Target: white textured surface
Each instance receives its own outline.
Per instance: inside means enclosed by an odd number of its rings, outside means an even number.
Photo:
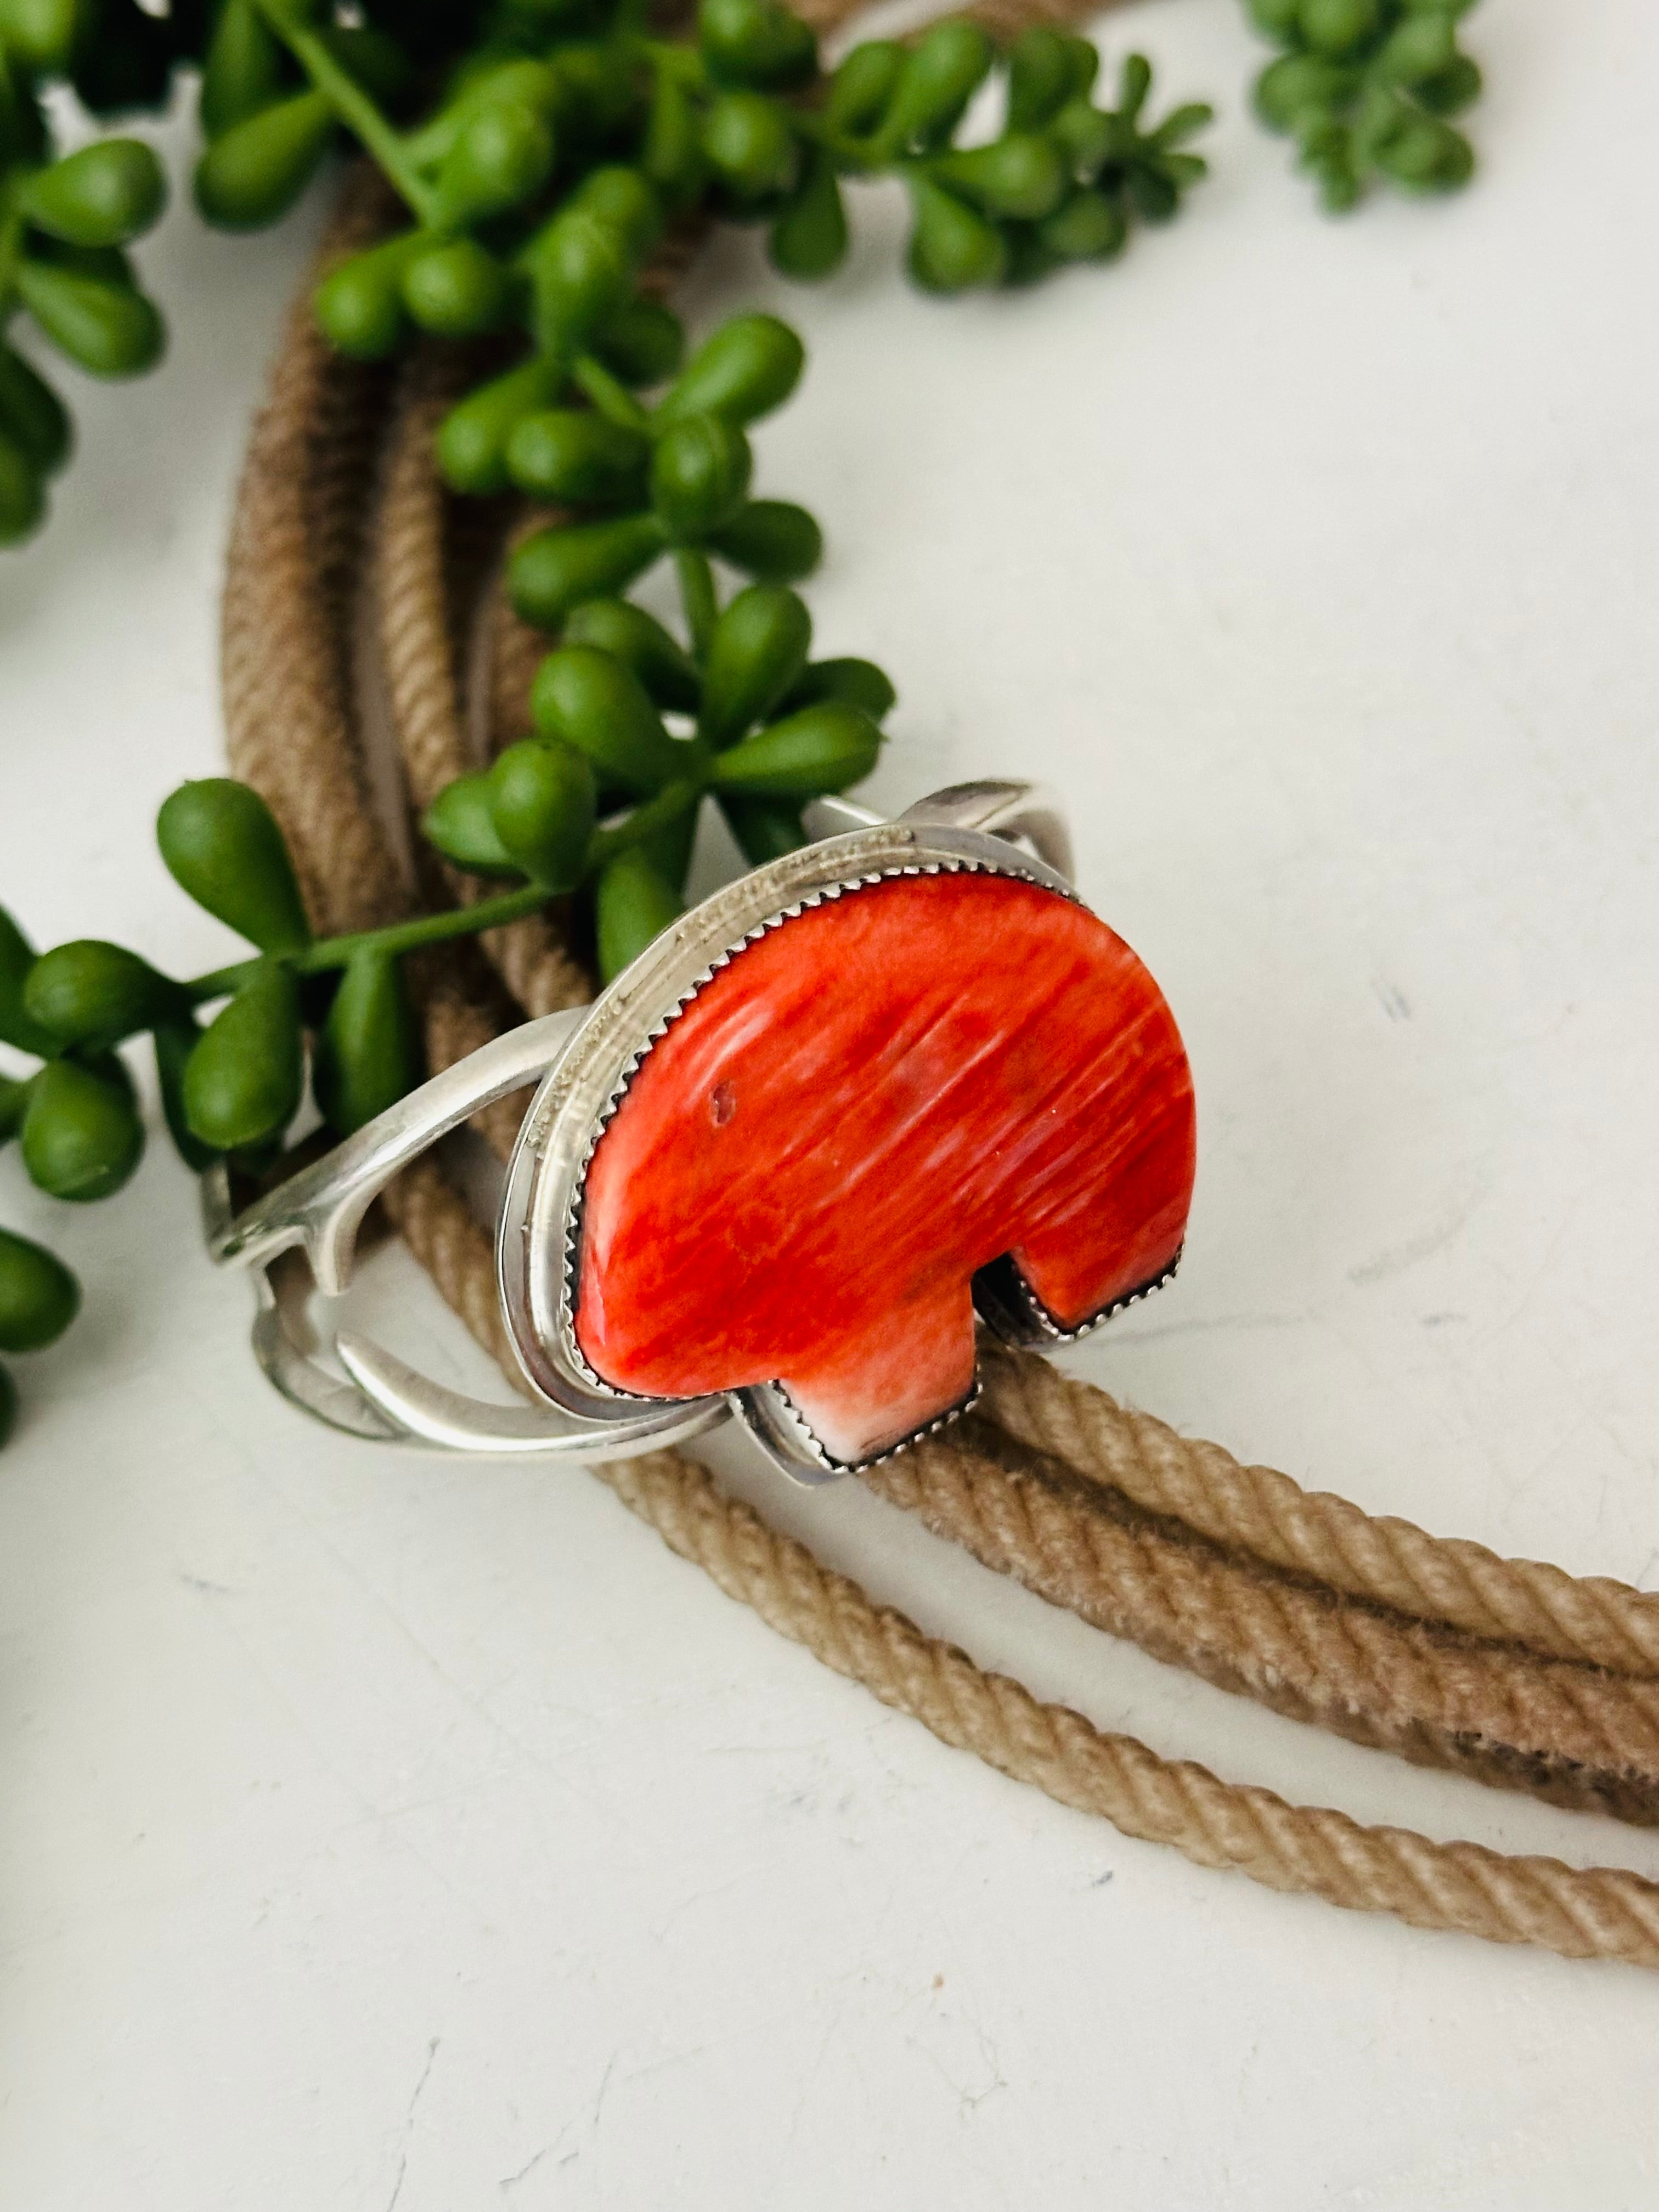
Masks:
[[[1659,1984],[1333,1913],[1131,1843],[952,1754],[769,1634],[581,1476],[436,1466],[313,1433],[265,1392],[245,1353],[241,1291],[209,1279],[185,1176],[160,1146],[118,1202],[80,1212],[46,1205],[0,1159],[3,1218],[52,1237],[88,1279],[88,1313],[59,1350],[20,1364],[28,1421],[0,1466],[0,2195],[19,2212],[597,2206],[1412,2208],[1412,2212],[1639,2212],[1659,2172]],[[884,659],[904,694],[879,788],[896,803],[958,774],[1036,771],[1072,793],[1086,891],[1151,961],[1185,1025],[1204,1115],[1200,1196],[1183,1279],[1077,1364],[1139,1403],[1378,1510],[1654,1586],[1659,1040],[1655,934],[1655,40],[1648,0],[1510,0],[1470,25],[1489,77],[1477,188],[1446,209],[1383,205],[1328,226],[1239,111],[1252,47],[1224,0],[1178,0],[1107,24],[1109,51],[1144,40],[1173,94],[1224,96],[1216,179],[1172,234],[1026,300],[934,307],[895,279],[896,220],[878,198],[849,271],[820,295],[788,295],[813,350],[804,393],[761,441],[765,486],[821,510],[833,550],[813,598],[824,646]],[[4,782],[0,888],[40,938],[111,933],[183,970],[220,950],[153,859],[146,824],[167,788],[216,761],[214,591],[235,461],[302,238],[226,244],[178,217],[146,257],[179,334],[163,376],[79,404],[85,445],[46,545],[3,569]],[[793,1524],[980,1656],[1164,1748],[1360,1814],[1659,1871],[1656,1840],[1413,1771],[1266,1717],[1055,1618],[850,1489],[784,1502]],[[430,1294],[390,1264],[377,1290],[403,1340],[473,1372]],[[701,315],[755,291],[756,258],[738,244],[702,284]]]

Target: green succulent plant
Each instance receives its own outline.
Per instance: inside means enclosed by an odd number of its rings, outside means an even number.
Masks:
[[[165,331],[128,255],[167,199],[154,153],[128,136],[57,151],[44,95],[65,82],[94,119],[164,106],[181,67],[200,73],[194,204],[208,222],[240,232],[279,220],[340,143],[356,146],[395,190],[407,220],[328,273],[313,302],[320,331],[344,355],[377,361],[417,340],[495,345],[504,360],[462,396],[437,430],[435,463],[457,493],[520,492],[555,505],[560,518],[517,546],[507,573],[513,605],[556,641],[533,685],[534,734],[439,794],[422,826],[436,851],[492,888],[476,902],[353,937],[313,940],[281,830],[255,793],[226,778],[185,785],[161,810],[157,839],[174,880],[247,942],[249,957],[203,977],[170,979],[127,948],[83,939],[37,955],[0,909],[0,1038],[36,1065],[0,1079],[0,1132],[42,1191],[76,1204],[113,1195],[138,1167],[145,1136],[121,1048],[148,1036],[168,1132],[188,1164],[269,1164],[310,1098],[326,1127],[344,1134],[397,1101],[423,1072],[404,956],[573,898],[602,979],[614,978],[678,913],[705,801],[757,864],[799,844],[805,801],[856,784],[875,764],[894,688],[871,662],[811,659],[811,620],[795,588],[820,559],[820,527],[802,507],[754,495],[749,428],[789,398],[804,366],[800,340],[773,316],[738,315],[686,357],[681,323],[648,289],[650,260],[674,228],[711,219],[761,227],[778,270],[804,282],[830,276],[848,252],[848,184],[896,178],[910,198],[909,276],[936,295],[1032,283],[1069,265],[1110,262],[1140,227],[1166,222],[1206,168],[1191,143],[1212,118],[1201,102],[1150,118],[1151,65],[1129,55],[1105,105],[1090,42],[1044,27],[1001,50],[969,19],[939,21],[909,41],[866,40],[826,73],[811,30],[776,0],[702,0],[688,36],[660,36],[634,0],[0,0],[0,545],[30,535],[72,443],[67,409],[27,353],[36,340],[96,377],[137,375],[161,357]],[[1479,91],[1479,71],[1455,44],[1459,0],[1247,0],[1255,23],[1283,49],[1255,88],[1262,119],[1294,137],[1329,207],[1348,207],[1374,178],[1438,191],[1464,181],[1474,157],[1449,121]],[[70,1323],[79,1293],[62,1263],[29,1240],[0,1230],[0,1352],[38,1349]],[[678,574],[683,638],[624,595],[660,561]],[[15,1394],[0,1369],[0,1437],[10,1427]],[[996,125],[986,137],[981,93],[997,82]]]

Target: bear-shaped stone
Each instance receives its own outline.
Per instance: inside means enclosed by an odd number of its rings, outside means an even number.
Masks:
[[[1074,1329],[1167,1273],[1182,1246],[1194,1173],[1194,1103],[1187,1057],[1171,1013],[1143,963],[1104,923],[1062,894],[1017,876],[968,871],[882,878],[800,913],[745,946],[696,992],[646,1055],[596,1146],[583,1187],[574,1334],[586,1361],[610,1385],[647,1396],[688,1397],[776,1381],[832,1459],[857,1465],[914,1436],[968,1396],[974,1378],[973,1277],[1005,1255],[1060,1329]]]

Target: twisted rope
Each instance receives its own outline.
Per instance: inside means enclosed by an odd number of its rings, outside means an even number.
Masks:
[[[1044,1359],[998,1347],[984,1361],[984,1411],[1012,1436],[1060,1459],[1091,1480],[1121,1492],[1147,1511],[1179,1521],[1216,1544],[1420,1620],[1448,1624],[1468,1633],[1648,1680],[1659,1680],[1659,1598],[1604,1577],[1575,1578],[1552,1564],[1504,1559],[1469,1540],[1434,1538],[1401,1518],[1369,1516],[1340,1497],[1304,1492],[1291,1478],[1270,1468],[1243,1466],[1219,1445],[1185,1439],[1157,1418],[1121,1407],[1104,1393],[1066,1377]]]
[[[958,1648],[926,1635],[898,1611],[875,1604],[854,1582],[823,1566],[804,1546],[771,1528],[747,1507],[723,1497],[704,1470],[667,1453],[601,1469],[606,1482],[677,1551],[836,1671],[864,1684],[883,1702],[918,1719],[942,1741],[1139,1839],[1172,1844],[1197,1864],[1243,1871],[1272,1889],[1313,1894],[1348,1909],[1390,1912],[1413,1925],[1540,1945],[1571,1957],[1615,1957],[1636,1965],[1659,1966],[1659,1887],[1616,1869],[1580,1873],[1548,1856],[1506,1856],[1468,1842],[1441,1844],[1406,1830],[1364,1826],[1337,1810],[1291,1806],[1265,1788],[1224,1784],[1196,1762],[1165,1760],[1133,1738],[1099,1730],[1073,1710],[1040,1701],[1010,1677],[982,1669]]]
[[[1420,1764],[1460,1771],[1489,1784],[1518,1789],[1559,1804],[1646,1823],[1659,1821],[1659,1685],[1635,1685],[1594,1670],[1503,1649],[1343,1601],[1332,1590],[1287,1578],[1196,1538],[1189,1530],[1147,1518],[1120,1494],[1092,1492],[1060,1464],[1023,1449],[988,1422],[975,1419],[870,1472],[867,1483],[981,1559],[1107,1632],[1282,1713]]]
[[[388,444],[382,522],[374,540],[376,634],[410,808],[419,813],[452,780],[477,765],[469,739],[446,582],[451,507],[431,463],[432,443],[439,423],[468,383],[466,357],[447,350],[416,355],[398,397]],[[545,916],[536,915],[483,934],[479,943],[514,1000],[532,1018],[586,1002],[593,988]],[[444,870],[454,897],[472,903],[487,887]]]
[[[1656,1601],[1372,1517],[1175,1432],[1023,1355],[988,1351],[984,1418],[871,1473],[870,1486],[994,1566],[1107,1630],[1284,1711],[1410,1757],[1634,1820],[1659,1819]],[[1358,1823],[1170,1760],[1030,1694],[873,1601],[674,1454],[594,1470],[669,1543],[784,1633],[953,1745],[1130,1832],[1280,1888],[1492,1939],[1659,1966],[1659,1886],[1618,1869],[1581,1869]],[[349,617],[386,384],[328,356],[298,310],[248,459],[232,543],[225,611],[226,712],[232,765],[270,799],[289,833],[319,926],[354,927],[407,908],[411,896],[371,810],[352,676]],[[428,458],[452,370],[416,359],[398,392],[371,551],[376,633],[411,803],[472,764],[466,704],[482,696],[497,743],[520,732],[524,689],[540,646],[492,597],[474,631],[486,647],[464,667],[467,619],[455,522]],[[538,919],[422,965],[418,982],[432,1066],[447,1066],[519,1015],[581,1001],[591,988],[553,922]],[[423,1159],[387,1193],[387,1212],[447,1300],[510,1373],[489,1243],[437,1161]],[[349,198],[324,252],[337,256],[374,230],[361,198]],[[479,1118],[499,1151],[517,1123],[510,1108]],[[422,884],[428,896],[471,896],[455,878]]]
[[[394,856],[367,804],[351,665],[349,613],[366,501],[391,384],[387,371],[347,362],[325,346],[310,313],[311,290],[325,269],[376,238],[389,220],[389,196],[374,173],[358,171],[349,184],[313,271],[288,316],[268,403],[255,423],[233,523],[222,613],[222,685],[233,768],[268,799],[289,840],[314,926],[332,933],[378,926],[403,911],[406,896]]]

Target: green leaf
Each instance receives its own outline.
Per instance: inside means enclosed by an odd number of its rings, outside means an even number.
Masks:
[[[928,150],[948,139],[994,61],[995,48],[985,31],[964,17],[939,22],[925,31],[908,54],[881,131],[881,143],[896,152],[906,149]]]
[[[251,0],[225,0],[216,18],[205,58],[200,98],[200,116],[204,134],[211,140],[280,99],[287,73],[285,51]]]
[[[718,617],[704,657],[702,705],[699,732],[713,746],[728,745],[771,711],[796,683],[805,665],[811,637],[811,621],[805,604],[793,591],[775,585],[754,584],[738,594]]]
[[[614,375],[629,386],[636,388],[656,385],[672,376],[681,365],[685,337],[679,319],[661,303],[636,296],[624,302],[590,336],[589,351]]]
[[[166,179],[155,155],[147,144],[131,138],[112,137],[95,143],[35,173],[20,195],[22,211],[33,226],[65,242],[88,247],[122,246],[148,229],[161,214],[166,198]]]
[[[482,106],[462,127],[442,164],[437,183],[438,222],[453,229],[499,216],[537,195],[551,173],[555,157],[554,138],[545,112],[532,102],[500,99]]]
[[[493,330],[503,320],[513,288],[506,267],[474,239],[453,240],[412,258],[404,270],[401,286],[402,301],[412,319],[424,331],[452,340],[476,337]]]
[[[48,476],[65,464],[73,441],[70,416],[54,390],[18,352],[0,343],[0,427],[34,471]]]
[[[556,631],[570,611],[585,599],[613,596],[635,580],[666,548],[666,534],[655,514],[647,514],[566,528],[553,527],[536,534],[519,546],[507,566],[508,592],[514,608],[526,621]]]
[[[1036,131],[1045,125],[1073,94],[1073,58],[1068,40],[1060,32],[1043,25],[1032,25],[1022,33],[1009,51],[1007,128],[1015,131]]]
[[[336,125],[332,108],[324,94],[313,89],[276,102],[231,126],[208,145],[195,171],[194,191],[198,210],[210,223],[231,230],[259,228],[274,222],[296,201],[321,161]]]
[[[850,50],[832,76],[824,106],[825,119],[836,132],[855,135],[873,131],[884,119],[905,65],[906,48],[893,40],[871,40],[860,43]]]
[[[70,1059],[50,1061],[32,1080],[21,1130],[21,1149],[26,1170],[37,1186],[53,1196],[77,1202],[92,1202],[109,1196],[124,1185],[137,1167],[143,1148],[143,1131],[127,1090]]]
[[[7,0],[0,17],[0,36],[9,52],[28,73],[42,75],[64,73],[69,69],[76,45],[86,28],[92,11],[85,0]]]
[[[570,645],[553,653],[542,663],[532,688],[530,711],[539,735],[574,749],[594,765],[606,782],[640,794],[649,793],[684,775],[685,748],[669,734],[640,678],[621,660],[591,646]],[[508,842],[498,813],[496,826]]]
[[[0,1227],[0,1351],[14,1353],[38,1350],[58,1340],[73,1322],[80,1305],[80,1288],[73,1274],[52,1253],[29,1239]]]
[[[810,82],[817,70],[817,40],[808,26],[773,0],[701,0],[697,15],[697,40],[708,72],[718,84],[777,91],[799,89]]]
[[[379,360],[395,351],[408,328],[403,297],[403,278],[411,263],[432,246],[431,234],[410,229],[341,262],[319,283],[312,303],[319,330],[337,350],[357,360]]]
[[[483,495],[509,489],[506,456],[513,431],[527,415],[549,404],[556,395],[562,373],[557,359],[537,355],[520,366],[475,388],[449,412],[440,429],[435,447],[439,467],[447,483],[456,491]],[[401,321],[400,294],[393,290],[399,325]]]
[[[787,801],[744,797],[732,793],[722,795],[719,803],[741,850],[752,866],[762,866],[799,848],[809,842],[799,807]]]
[[[753,500],[730,522],[709,536],[708,547],[727,562],[763,582],[794,583],[811,573],[822,557],[823,538],[817,522],[806,510],[791,502]]]
[[[799,336],[787,325],[769,315],[745,314],[731,319],[699,347],[663,398],[656,413],[664,424],[682,416],[709,413],[743,426],[775,410],[788,398],[800,378],[805,353]]]
[[[175,1012],[180,1005],[179,988],[137,955],[118,945],[100,940],[76,940],[55,947],[38,958],[23,987],[27,1017],[55,1039],[58,1050],[75,1045],[105,1050]]]
[[[392,1106],[421,1080],[422,1067],[418,1030],[397,960],[367,949],[353,957],[344,969],[318,1046],[314,1079],[318,1104],[331,1128],[348,1135]]]
[[[177,1152],[191,1172],[203,1173],[219,1156],[214,1149],[202,1143],[190,1130],[184,1102],[183,1085],[185,1070],[203,1032],[193,1013],[158,1024],[153,1034],[158,1084],[166,1125]]]
[[[644,852],[635,847],[618,854],[600,873],[595,889],[595,913],[598,955],[601,978],[609,984],[684,911],[682,899]]]
[[[281,1137],[299,1106],[302,1091],[304,1064],[296,981],[290,969],[275,960],[262,962],[210,1024],[192,1052],[184,1071],[182,1091],[187,1126],[197,1139],[219,1151],[237,1151]]]
[[[811,706],[757,732],[741,744],[716,757],[710,773],[716,791],[770,799],[799,799],[842,791],[866,776],[874,767],[882,743],[880,731],[870,717],[857,708],[833,700]]]
[[[59,1049],[58,1040],[27,1014],[25,1005],[25,988],[38,956],[10,915],[0,907],[0,1041],[42,1060],[52,1057]]]
[[[523,872],[501,842],[494,824],[489,770],[481,770],[459,777],[440,791],[422,820],[422,835],[441,854],[458,866],[481,876],[520,876]]]
[[[844,657],[807,665],[781,702],[787,711],[826,700],[836,700],[858,708],[878,723],[896,703],[896,690],[883,670],[867,659]]]
[[[527,740],[508,746],[495,761],[489,775],[492,821],[501,844],[527,878],[552,892],[573,890],[581,877],[597,816],[597,782],[588,758],[568,744]]]
[[[556,215],[526,250],[524,259],[531,276],[535,301],[534,331],[541,349],[550,354],[579,345],[617,312],[627,296],[637,258],[617,226],[580,205],[571,204]]]
[[[1122,251],[1128,230],[1121,203],[1097,189],[1087,188],[1076,193],[1040,227],[1038,235],[1043,250],[1062,262],[1104,261]]]
[[[568,645],[586,644],[609,653],[632,670],[658,708],[695,714],[701,702],[702,680],[696,664],[660,623],[632,603],[614,599],[590,600],[574,610],[564,628],[564,641]]]
[[[0,547],[22,543],[39,526],[46,513],[46,497],[40,467],[14,438],[0,429]]]
[[[818,281],[833,272],[845,258],[848,243],[848,220],[832,161],[820,152],[808,161],[799,188],[778,216],[769,235],[769,252],[773,264],[785,275],[801,282]]]
[[[758,202],[791,191],[799,173],[800,156],[795,134],[781,104],[760,93],[738,91],[723,94],[712,103],[704,118],[701,137],[702,153],[723,183],[739,201]]]
[[[1006,268],[1006,248],[994,226],[955,198],[918,175],[910,179],[915,222],[909,251],[909,267],[914,279],[927,290],[949,295],[1000,283]]]
[[[157,818],[157,842],[167,871],[191,898],[264,953],[289,953],[301,950],[312,941],[310,927],[283,835],[265,802],[248,786],[231,778],[208,778],[183,784],[165,800]]]
[[[661,431],[650,457],[650,489],[653,506],[670,541],[678,544],[697,543],[732,520],[745,501],[752,471],[752,453],[743,431],[719,414],[680,415]]]
[[[653,447],[643,434],[618,425],[592,410],[555,409],[535,411],[520,419],[508,440],[506,456],[508,476],[519,489],[540,498],[575,505],[638,506],[643,499]]]
[[[1048,138],[1034,132],[1014,133],[986,145],[940,156],[932,167],[938,181],[994,217],[1034,221],[1053,213],[1064,197],[1068,181],[1066,166],[1057,148]]]
[[[166,341],[161,319],[153,303],[124,280],[89,274],[72,266],[28,258],[19,263],[15,279],[18,294],[46,337],[74,362],[94,375],[114,379],[141,374],[159,360]]]

